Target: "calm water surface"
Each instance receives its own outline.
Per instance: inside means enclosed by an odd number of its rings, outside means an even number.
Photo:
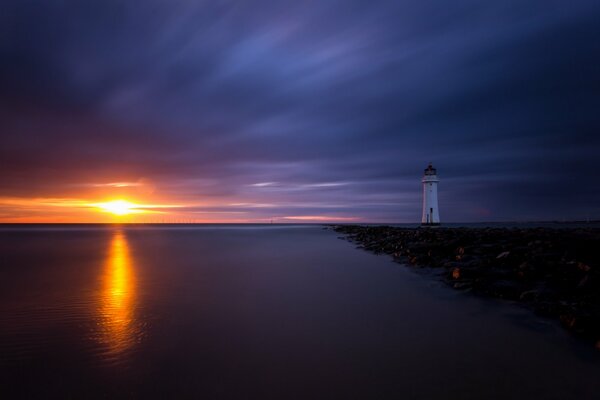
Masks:
[[[0,227],[0,398],[205,398],[212,399],[283,398],[530,399],[597,399],[600,392],[600,361],[598,352],[570,337],[552,323],[540,319],[514,305],[478,299],[451,290],[431,279],[391,262],[389,258],[359,251],[332,232],[315,226],[258,226],[136,227]]]

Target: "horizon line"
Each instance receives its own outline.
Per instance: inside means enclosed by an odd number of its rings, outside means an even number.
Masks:
[[[407,222],[371,222],[367,221],[355,222],[324,222],[319,222],[0,222],[0,226],[5,225],[409,225],[421,225],[421,221]],[[528,223],[553,223],[557,224],[580,223],[593,224],[600,223],[600,219],[591,219],[587,220],[576,219],[572,220],[512,220],[490,221],[456,221],[444,222],[439,225],[443,226],[449,224],[477,224]]]

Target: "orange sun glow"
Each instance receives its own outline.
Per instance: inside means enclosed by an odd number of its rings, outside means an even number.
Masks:
[[[141,212],[136,204],[125,200],[116,200],[97,204],[96,205],[99,209],[105,212],[111,213],[118,216],[121,216],[133,213],[137,213]]]

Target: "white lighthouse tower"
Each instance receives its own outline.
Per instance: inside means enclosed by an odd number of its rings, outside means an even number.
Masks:
[[[435,226],[440,224],[439,210],[438,203],[437,186],[439,181],[436,170],[430,163],[424,171],[424,175],[422,179],[423,187],[423,201],[422,224],[424,226]]]

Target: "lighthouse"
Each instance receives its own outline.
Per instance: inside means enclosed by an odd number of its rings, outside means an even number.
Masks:
[[[436,170],[430,163],[424,171],[424,175],[422,179],[423,189],[423,201],[422,224],[424,226],[435,226],[440,224],[437,190],[437,186],[439,181]]]

